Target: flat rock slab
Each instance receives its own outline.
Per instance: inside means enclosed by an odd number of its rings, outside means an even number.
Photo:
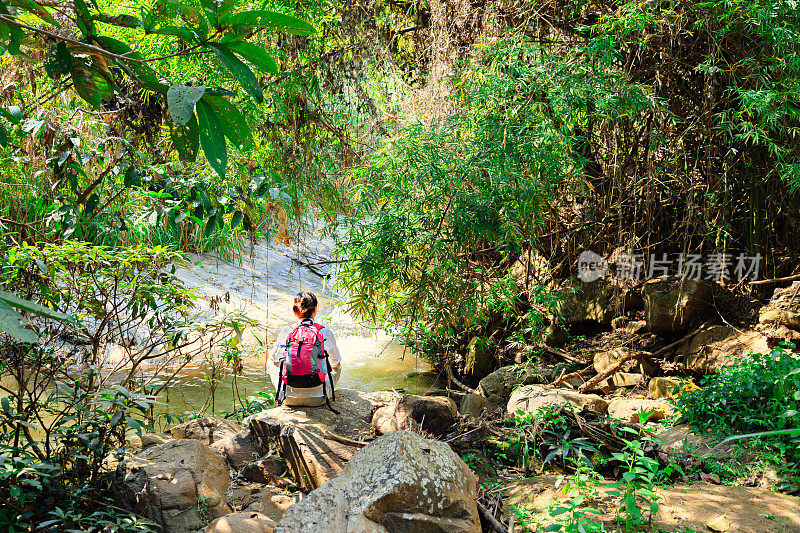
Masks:
[[[371,433],[372,414],[374,409],[393,400],[397,396],[390,392],[378,392],[368,393],[339,388],[336,392],[336,401],[332,404],[339,414],[334,413],[325,406],[317,407],[292,407],[282,406],[267,410],[251,417],[249,427],[263,453],[272,452],[281,456],[288,464],[291,477],[306,490],[312,490],[340,474],[345,464],[363,446],[348,442],[361,440]]]

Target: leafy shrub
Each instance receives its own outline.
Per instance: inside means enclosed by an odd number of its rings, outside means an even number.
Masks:
[[[800,360],[792,347],[785,348],[778,346],[768,354],[750,353],[742,358],[739,364],[726,366],[717,374],[706,376],[700,383],[701,389],[682,393],[677,400],[677,406],[684,420],[704,430],[708,430],[723,435],[785,429],[799,426],[798,407],[800,403]]]
[[[211,352],[234,333],[230,315],[201,321],[193,311],[193,296],[169,271],[169,266],[181,256],[163,248],[148,249],[140,247],[114,251],[70,241],[57,245],[12,247],[0,259],[0,288],[12,289],[24,298],[62,314],[36,317],[26,307],[18,306],[25,325],[20,331],[39,333],[25,340],[0,332],[0,497],[5,503],[0,520],[9,530],[152,531],[151,525],[114,506],[107,496],[114,464],[124,456],[129,434],[152,430],[152,407],[158,394],[171,379],[153,380],[172,362],[179,369],[199,353]],[[119,346],[118,358],[107,358],[109,342]],[[144,374],[136,370],[155,361],[157,371]],[[69,321],[57,319],[66,313],[73,317]]]
[[[705,377],[699,390],[688,391],[680,395],[676,401],[682,419],[705,431],[710,431],[720,436],[755,433],[754,438],[766,438],[779,455],[784,457],[787,463],[784,469],[787,480],[786,488],[797,489],[800,485],[800,434],[761,435],[761,433],[785,430],[800,429],[800,356],[795,350],[795,346],[791,344],[784,347],[778,346],[767,354],[749,353],[742,358],[739,364],[726,366],[717,374]]]

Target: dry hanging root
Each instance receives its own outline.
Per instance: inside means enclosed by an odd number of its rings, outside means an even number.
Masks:
[[[290,240],[287,228],[288,226],[288,217],[285,209],[282,203],[278,202],[270,202],[266,204],[266,213],[275,212],[278,219],[279,226],[275,241],[278,245],[282,243],[289,247],[290,244]]]

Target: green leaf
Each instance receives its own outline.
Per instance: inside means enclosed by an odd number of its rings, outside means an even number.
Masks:
[[[73,81],[73,86],[80,97],[88,103],[95,109],[99,108],[102,102],[102,94],[101,89],[97,87],[97,82],[101,80],[105,82],[100,76],[96,76],[94,72],[80,59],[73,59],[70,70]]]
[[[311,24],[298,18],[270,11],[262,10],[240,12],[223,18],[220,23],[237,30],[243,30],[253,28],[267,27],[288,33],[298,35],[308,35],[315,34],[316,30]]]
[[[233,215],[230,223],[230,227],[233,229],[237,228],[241,223],[242,222],[243,214],[241,211],[237,210]]]
[[[4,147],[7,146],[9,141],[7,131],[5,127],[1,122],[0,124],[0,147]]]
[[[6,118],[10,122],[14,124],[18,124],[21,120],[22,113],[20,107],[15,105],[11,105],[6,109],[0,107],[0,115]]]
[[[72,66],[72,57],[65,43],[59,41],[54,47],[50,47],[48,51],[48,60],[45,64],[45,72],[52,78],[56,79],[63,75],[69,74]]]
[[[32,13],[39,18],[59,28],[62,27],[61,26],[52,15],[51,13],[42,6],[32,0],[7,0],[9,4]]]
[[[141,177],[137,168],[133,166],[129,166],[126,170],[124,176],[123,185],[126,187],[136,187],[141,186]]]
[[[166,92],[167,87],[159,81],[155,71],[145,64],[134,61],[127,61],[117,60],[116,63],[132,78],[145,88],[161,93]],[[133,51],[127,44],[115,39],[104,36],[98,36],[94,40],[103,48],[115,54],[124,55],[133,59],[143,59],[143,56],[138,52]]]
[[[23,327],[24,321],[23,317],[17,312],[4,302],[0,301],[0,331],[23,343],[36,343],[39,339],[35,332]]]
[[[202,97],[205,92],[205,86],[196,86],[198,87],[173,85],[167,90],[167,99],[168,107],[174,121],[178,124],[186,124],[190,121],[194,114],[195,105]]]
[[[76,23],[83,34],[85,38],[96,35],[97,31],[87,5],[84,0],[73,0],[73,3],[77,17]]]
[[[200,142],[207,159],[219,176],[224,179],[227,165],[227,150],[225,142],[225,136],[221,125],[211,106],[202,100],[197,103],[197,116],[199,128]]]
[[[8,44],[6,48],[11,55],[18,55],[20,52],[20,44],[24,39],[25,35],[22,29],[17,26],[12,24],[6,25],[9,36]],[[0,2],[0,14],[6,15],[10,17],[13,17],[3,2]]]
[[[71,316],[57,311],[34,302],[23,299],[10,292],[0,290],[0,300],[10,306],[50,318],[71,322],[75,322]]]
[[[193,112],[189,121],[184,124],[180,124],[173,122],[170,124],[171,130],[171,137],[181,160],[195,162],[199,149],[199,129],[197,120]]]
[[[263,102],[263,90],[258,80],[249,67],[240,60],[230,51],[226,45],[217,43],[213,43],[208,45],[217,55],[226,68],[239,82],[245,90],[250,95],[259,102]]]
[[[273,57],[269,55],[263,47],[245,41],[237,40],[233,40],[226,43],[229,49],[266,74],[277,74],[279,70],[276,62]]]
[[[222,97],[205,95],[202,100],[209,104],[212,108],[219,120],[225,136],[237,147],[243,147],[248,148],[252,146],[252,136],[251,131],[244,117],[238,109],[238,108]]]
[[[204,233],[205,237],[210,237],[216,228],[217,215],[213,213],[208,219],[205,224]]]
[[[191,42],[197,42],[197,37],[194,31],[186,27],[167,26],[151,30],[146,33],[177,36],[184,41]]]

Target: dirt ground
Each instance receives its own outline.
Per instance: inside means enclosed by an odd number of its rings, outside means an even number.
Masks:
[[[710,522],[718,527],[717,531],[736,533],[800,533],[800,498],[770,491],[763,488],[719,485],[702,482],[659,489],[659,514],[653,525],[665,531],[676,532],[694,531],[699,532],[716,531],[708,526]],[[556,501],[562,502],[569,499],[555,488],[556,476],[540,476],[519,481],[505,488],[504,508],[508,518],[512,513],[512,506],[521,507],[531,513],[530,524],[544,525],[550,521],[546,508]],[[586,504],[604,513],[600,518],[607,526],[606,531],[615,531],[614,517],[619,506],[619,499],[606,493],[611,489],[601,489],[599,498]]]

